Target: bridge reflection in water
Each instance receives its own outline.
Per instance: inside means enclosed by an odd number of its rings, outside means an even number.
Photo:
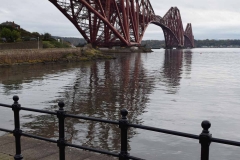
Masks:
[[[140,118],[144,112],[149,102],[149,96],[154,90],[155,85],[159,80],[163,82],[166,89],[166,93],[175,94],[178,90],[182,76],[183,60],[187,68],[187,73],[191,72],[191,53],[183,53],[183,50],[165,50],[164,59],[158,77],[149,76],[148,71],[144,66],[142,59],[143,54],[131,54],[121,55],[115,60],[94,62],[83,64],[77,66],[71,65],[65,65],[61,68],[57,68],[58,64],[46,66],[36,65],[29,67],[22,66],[14,69],[10,68],[3,73],[2,80],[6,90],[10,94],[12,89],[18,87],[21,91],[23,79],[31,84],[35,77],[43,77],[44,75],[71,70],[72,68],[76,67],[75,77],[71,85],[66,86],[61,95],[48,103],[55,103],[60,99],[64,101],[66,105],[65,110],[69,113],[77,115],[82,115],[107,119],[112,120],[117,120],[120,118],[119,111],[122,108],[127,108],[130,112],[128,117],[131,123],[141,124],[145,121]],[[119,129],[117,126],[75,119],[66,119],[66,138],[69,142],[77,144],[82,144],[87,146],[105,149],[114,151],[119,150],[120,140]],[[24,130],[36,135],[51,138],[57,138],[57,132],[58,128],[56,124],[58,120],[56,117],[47,115],[24,115],[24,118],[32,120],[23,125]],[[134,129],[129,129],[129,139],[139,132]],[[15,75],[17,77],[8,77],[12,72],[19,73],[25,72],[27,73]],[[58,106],[51,106],[45,110],[56,110]],[[131,146],[128,147],[131,151]],[[47,70],[45,68],[52,68]]]
[[[183,50],[165,50],[165,57],[163,67],[163,79],[166,83],[166,85],[168,85],[167,89],[169,94],[175,94],[177,91],[178,87],[180,84],[181,77],[182,71],[182,64]]]
[[[117,120],[120,118],[119,111],[122,108],[127,108],[130,112],[128,117],[131,123],[141,124],[143,121],[138,117],[143,114],[149,100],[149,96],[153,91],[156,79],[147,77],[147,71],[143,66],[141,59],[141,54],[131,54],[122,56],[115,60],[100,62],[95,62],[88,66],[84,66],[78,69],[73,85],[66,87],[61,96],[65,102],[67,112],[78,115],[84,115],[94,117],[105,118],[111,120]],[[112,150],[119,150],[120,140],[119,129],[117,126],[88,121],[72,119],[66,119],[66,130],[67,140],[72,143],[83,144],[88,146]],[[167,92],[175,94],[180,84],[183,52],[182,50],[166,50],[164,63],[162,69],[162,75],[158,78],[166,82]],[[35,117],[29,115],[25,117],[33,118],[34,121],[24,124],[24,128],[32,129],[29,132],[37,135],[57,138],[57,117],[46,115],[39,115]],[[131,139],[138,132],[130,128],[129,137]],[[53,110],[56,108],[52,107],[47,110]]]
[[[128,118],[133,123],[140,124],[141,120],[137,117],[143,113],[148,101],[148,95],[152,92],[154,85],[154,79],[146,79],[146,71],[143,67],[141,60],[141,54],[130,54],[132,55],[119,57],[118,59],[113,61],[97,62],[92,63],[90,67],[83,67],[78,69],[73,85],[67,88],[66,89],[62,96],[66,105],[67,112],[73,114],[104,118],[112,120],[117,120],[120,118],[119,111],[122,108],[126,108],[130,111]],[[72,119],[66,119],[66,130],[67,140],[73,143],[82,144],[93,147],[99,147],[104,149],[119,150],[120,140],[119,130],[118,126],[110,125],[88,121]],[[24,127],[32,129],[30,132],[38,135],[50,137],[57,137],[56,130],[58,129],[56,125],[57,119],[55,116],[41,115],[35,117],[33,121],[24,125]],[[130,128],[129,135],[130,139],[137,132],[131,129]]]

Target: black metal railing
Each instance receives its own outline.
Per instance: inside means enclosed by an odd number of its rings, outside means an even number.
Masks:
[[[65,147],[67,146],[86,150],[104,154],[119,158],[119,160],[127,160],[131,159],[136,160],[143,160],[140,158],[131,156],[128,152],[128,128],[131,127],[146,130],[168,134],[178,136],[190,138],[199,140],[199,142],[201,145],[201,160],[209,160],[209,151],[210,143],[212,142],[230,145],[235,146],[240,146],[240,142],[227,140],[223,139],[213,138],[209,131],[211,124],[210,122],[206,120],[201,123],[203,130],[201,134],[197,135],[158,128],[148,126],[133,124],[129,123],[127,118],[128,112],[125,108],[121,110],[121,119],[118,121],[113,121],[90,117],[67,114],[64,110],[64,102],[58,102],[59,109],[55,112],[22,107],[18,102],[19,98],[18,96],[13,96],[14,101],[13,105],[0,104],[1,108],[2,107],[12,108],[14,115],[14,130],[11,130],[0,128],[0,131],[8,132],[14,134],[15,140],[16,153],[14,157],[15,160],[20,160],[24,158],[21,154],[21,136],[24,136],[54,143],[56,143],[59,148],[59,160],[65,160]],[[65,134],[64,127],[65,121],[64,123],[66,117],[72,118],[81,119],[112,124],[119,125],[120,130],[121,134],[121,149],[120,153],[115,153],[103,150],[96,149],[84,146],[67,143],[65,139]],[[49,114],[57,116],[59,124],[59,136],[58,140],[54,140],[25,133],[23,133],[20,127],[20,118],[19,114],[20,110],[30,111],[35,112]]]

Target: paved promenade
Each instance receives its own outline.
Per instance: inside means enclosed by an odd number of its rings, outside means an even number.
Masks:
[[[58,160],[59,158],[59,148],[58,150],[57,144],[47,142],[21,136],[21,140],[22,154],[24,158],[24,160]],[[108,156],[91,152],[81,150],[68,147],[66,147],[66,160],[114,160],[118,159]],[[0,160],[14,160],[15,150],[15,146],[14,137],[11,135],[7,135],[0,137]]]

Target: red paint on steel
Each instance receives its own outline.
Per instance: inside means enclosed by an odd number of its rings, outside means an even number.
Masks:
[[[171,7],[164,17],[156,16],[149,0],[48,0],[55,6],[70,20],[82,35],[88,43],[90,43],[96,46],[112,46],[116,45],[127,46],[140,45],[144,34],[149,24],[153,23],[161,27],[163,30],[165,38],[166,48],[180,47],[184,47],[184,34],[180,12],[177,7]]]
[[[165,47],[168,48],[174,48],[172,47],[178,48],[182,48],[184,45],[184,32],[181,17],[179,9],[176,7],[171,7],[168,11],[164,16],[162,19],[160,16],[156,16],[154,21],[151,23],[153,23],[161,27],[163,31],[165,39]]]
[[[195,47],[194,42],[194,38],[192,30],[192,26],[191,23],[188,23],[185,30],[184,35],[185,39],[184,46],[187,47],[194,48]]]

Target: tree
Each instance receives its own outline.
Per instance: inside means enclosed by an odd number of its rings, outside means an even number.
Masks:
[[[41,36],[38,32],[32,32],[31,35],[32,33],[32,37],[37,38]]]
[[[7,41],[12,41],[12,34],[11,30],[7,28],[3,28],[1,31],[1,36],[2,38],[6,38]]]
[[[15,30],[13,30],[12,33],[12,37],[13,41],[14,41],[20,38],[21,36],[19,32]]]
[[[52,39],[51,36],[51,34],[49,33],[44,33],[43,38],[44,41],[48,41]]]
[[[31,33],[21,28],[20,31],[21,36],[24,37],[31,37]]]

